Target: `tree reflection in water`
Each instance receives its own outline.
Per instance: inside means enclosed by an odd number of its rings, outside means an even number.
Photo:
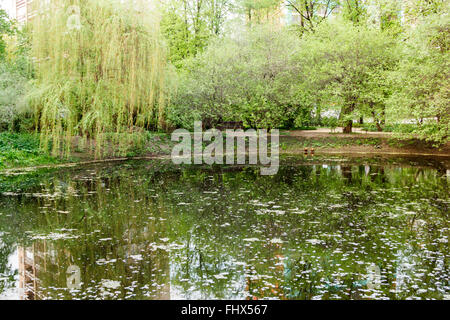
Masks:
[[[163,161],[122,163],[2,178],[2,195],[0,199],[0,241],[3,245],[0,252],[0,297],[14,289],[25,299],[167,299],[173,298],[304,299],[371,299],[442,298],[448,294],[448,192],[446,170],[395,163],[358,163],[316,158],[298,163],[285,162],[275,177],[260,176],[257,167],[175,167]],[[20,261],[16,271],[8,262],[12,257]]]

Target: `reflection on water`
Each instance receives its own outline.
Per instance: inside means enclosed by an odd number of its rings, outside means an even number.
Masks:
[[[448,210],[449,198],[447,168],[440,166],[435,168],[373,162],[369,164],[331,159],[311,161],[286,161],[276,176],[260,176],[257,167],[175,167],[163,161],[121,163],[0,178],[0,298],[43,299],[207,299],[211,298],[262,299],[368,299],[449,298]]]

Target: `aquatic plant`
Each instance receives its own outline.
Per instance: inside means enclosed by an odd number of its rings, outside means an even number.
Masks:
[[[44,6],[45,1],[34,1],[38,13],[32,20],[32,54],[36,71],[35,89],[29,92],[28,99],[36,114],[36,126],[41,133],[41,144],[45,151],[51,141],[53,155],[68,155],[75,141],[83,147],[88,146],[94,149],[96,157],[103,157],[111,145],[112,153],[121,153],[125,147],[136,142],[136,133],[141,133],[143,128],[155,128],[164,126],[164,86],[165,52],[159,32],[159,16],[156,3],[143,0],[124,3],[113,0],[54,0]]]

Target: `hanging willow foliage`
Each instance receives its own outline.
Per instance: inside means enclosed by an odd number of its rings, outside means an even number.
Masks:
[[[164,126],[164,91],[165,51],[160,38],[159,21],[156,5],[145,0],[129,1],[99,0],[39,0],[34,2],[39,13],[32,20],[32,52],[36,73],[36,89],[30,92],[29,100],[37,115],[37,127],[41,130],[42,147],[47,150],[51,147],[52,153],[56,155],[68,155],[76,137],[81,137],[82,146],[95,146],[95,155],[100,158],[113,149],[119,153],[135,142],[139,128],[155,128]]]

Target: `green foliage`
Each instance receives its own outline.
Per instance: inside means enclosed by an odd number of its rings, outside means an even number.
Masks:
[[[321,119],[322,124],[326,127],[329,127],[333,132],[336,129],[339,124],[339,122],[337,118],[333,117],[326,117]]]
[[[280,0],[238,0],[237,3],[238,7],[242,13],[246,16],[247,21],[249,24],[256,23],[268,22],[268,16],[270,12],[276,10],[280,4]]]
[[[339,0],[330,0],[326,1],[318,0],[286,0],[284,3],[287,7],[287,8],[292,10],[292,12],[298,14],[299,16],[298,26],[301,33],[315,31],[315,29],[331,15],[341,5]],[[275,1],[278,6],[282,6],[283,2]],[[351,2],[347,1],[348,5]]]
[[[84,0],[77,2],[77,7],[70,6],[71,2],[56,0],[51,3],[54,7],[51,15],[41,14],[33,19],[32,42],[32,54],[35,59],[36,76],[35,87],[29,94],[29,101],[38,117],[44,151],[53,142],[52,154],[70,154],[73,136],[80,136],[85,140],[94,139],[97,157],[102,157],[108,145],[113,144],[120,151],[134,142],[132,133],[139,127],[164,128],[165,82],[165,51],[160,39],[158,12],[145,1],[122,4],[115,1]],[[106,134],[112,132],[117,133],[110,142]]]
[[[450,50],[450,22],[448,14],[444,15],[431,15],[425,18],[417,27],[410,31],[404,54],[405,58],[401,62],[399,68],[394,74],[396,80],[397,90],[391,100],[393,112],[397,112],[405,117],[416,120],[416,127],[414,131],[420,138],[438,143],[444,143],[449,141],[450,125],[450,108],[449,104],[450,96]]]
[[[297,111],[297,115],[294,121],[294,126],[299,129],[308,128],[312,127],[317,124],[318,124],[315,119],[314,119],[310,108],[306,107],[299,107]]]
[[[325,108],[340,108],[341,119],[346,125],[347,132],[351,132],[352,119],[362,115],[372,116],[379,122],[384,121],[386,102],[391,94],[391,87],[389,81],[389,72],[395,69],[399,59],[397,44],[392,37],[378,29],[369,28],[365,26],[359,26],[338,20],[331,23],[324,23],[315,32],[304,37],[302,41],[302,49],[298,57],[308,69],[305,73],[307,77],[307,82],[314,100],[319,102]]]
[[[32,125],[32,113],[25,103],[24,98],[26,91],[27,78],[23,76],[21,72],[10,65],[6,63],[0,63],[0,131],[4,130],[23,131],[29,130]]]
[[[192,128],[195,120],[202,120],[208,128],[225,121],[242,122],[246,128],[305,128],[325,125],[333,130],[341,124],[351,131],[354,119],[361,117],[373,122],[363,127],[369,131],[382,130],[414,134],[420,138],[440,144],[449,141],[449,25],[448,6],[445,0],[415,1],[407,2],[379,0],[319,1],[289,1],[285,3],[290,11],[304,17],[294,21],[299,26],[280,27],[279,0],[243,1],[219,0],[173,0],[163,3],[161,18],[154,8],[141,7],[145,1],[131,6],[120,5],[114,1],[79,0],[81,28],[69,28],[68,21],[73,14],[68,8],[72,1],[54,0],[61,7],[51,15],[40,14],[30,26],[18,31],[4,12],[0,10],[0,130],[29,131],[35,128],[40,131],[44,150],[52,144],[54,154],[70,154],[73,138],[81,135],[83,142],[79,145],[94,145],[97,156],[103,156],[111,146],[122,155],[139,154],[146,140],[142,128],[167,130],[176,127]],[[230,13],[241,15],[241,25],[232,31],[226,23],[232,21]],[[321,118],[321,112],[339,110],[340,118]],[[411,123],[413,119],[417,125],[402,125],[400,121]]]
[[[0,131],[15,129],[14,123],[24,114],[23,105],[21,98],[25,92],[25,86],[27,79],[23,77],[17,72],[13,70],[7,65],[3,63],[0,66]]]
[[[19,134],[2,132],[4,133],[0,133],[0,169],[16,167],[32,166],[59,162],[59,160],[49,156],[40,149],[40,145],[39,136],[30,134]]]
[[[387,124],[383,127],[383,131],[385,132],[406,133],[412,133],[415,131],[416,125],[414,124],[410,124],[394,123],[392,124]],[[375,123],[366,123],[362,125],[361,126],[362,129],[368,132],[374,132],[378,131],[378,129]]]
[[[262,27],[243,31],[241,37],[235,38],[217,38],[204,52],[187,62],[185,71],[180,74],[178,90],[171,100],[171,104],[168,108],[168,120],[175,126],[191,127],[194,120],[203,120],[207,126],[212,126],[223,121],[243,121],[246,127],[261,128],[288,127],[292,126],[303,100],[303,92],[299,90],[299,86],[302,82],[302,66],[297,63],[295,52],[299,50],[299,39],[290,33],[282,31],[275,31]]]
[[[27,34],[26,29],[20,31],[16,29],[3,10],[0,10],[0,104],[0,131],[25,131],[30,129],[33,124],[32,118],[33,114],[31,109],[27,106],[24,100],[28,81],[31,76],[27,55],[28,51],[28,45],[26,40]]]
[[[6,53],[7,43],[6,39],[8,36],[12,36],[15,32],[16,31],[14,21],[11,20],[5,10],[1,9],[0,10],[0,60],[4,60]]]
[[[344,18],[345,19],[354,23],[355,24],[361,24],[366,22],[367,18],[367,7],[365,4],[366,1],[362,0],[346,0],[348,1],[343,1],[343,7],[342,14]]]
[[[162,19],[161,24],[162,31],[165,37],[168,44],[169,50],[169,61],[175,66],[179,68],[182,67],[182,61],[196,52],[194,50],[195,46],[191,42],[189,38],[189,31],[188,27],[182,19],[181,17],[176,14],[172,11],[171,11],[164,14]]]
[[[165,3],[161,23],[161,30],[167,42],[169,51],[169,60],[175,67],[180,68],[183,66],[183,60],[187,58],[192,57],[201,52],[208,44],[211,38],[222,34],[224,27],[225,18],[230,11],[232,4],[232,0],[171,0]]]
[[[414,21],[415,20],[422,17],[427,17],[425,16],[440,14],[448,10],[448,0],[417,0],[413,1],[411,0],[405,8],[405,15],[408,19],[407,22],[411,22],[410,19]]]
[[[400,16],[402,9],[402,5],[400,1],[384,0],[378,0],[376,1],[379,13],[379,18],[380,20],[379,25],[382,30],[393,35],[400,35],[403,29]]]

